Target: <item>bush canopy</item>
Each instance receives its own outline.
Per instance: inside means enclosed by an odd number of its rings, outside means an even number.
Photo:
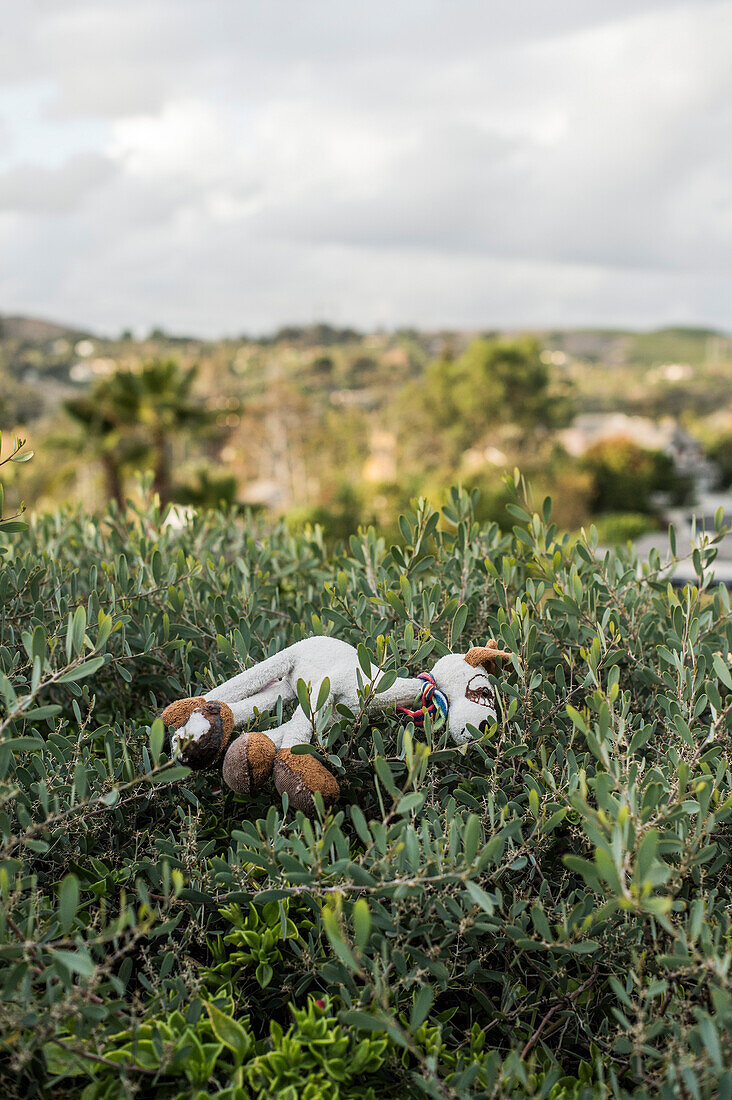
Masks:
[[[715,539],[693,552],[698,584],[672,589],[656,552],[641,566],[627,549],[597,557],[594,530],[576,541],[558,532],[516,473],[511,531],[475,521],[476,497],[454,490],[441,513],[422,500],[400,518],[401,544],[390,546],[370,527],[330,552],[317,529],[299,531],[213,512],[170,526],[154,503],[97,518],[69,510],[35,519],[25,531],[15,519],[0,536],[0,1070],[5,1096],[260,1098],[453,1097],[712,1097],[732,1095],[732,1002],[730,985],[731,619],[728,592],[710,579]],[[358,712],[313,713],[313,750],[337,776],[343,793],[333,813],[310,820],[292,812],[270,787],[248,801],[224,789],[217,771],[193,773],[166,757],[158,714],[167,701],[202,690],[310,633],[334,633],[381,667],[415,675],[442,653],[497,639],[514,657],[500,684],[501,722],[463,751],[449,742],[442,720],[418,730],[395,713],[374,723]],[[264,713],[258,728],[272,728],[282,715]]]

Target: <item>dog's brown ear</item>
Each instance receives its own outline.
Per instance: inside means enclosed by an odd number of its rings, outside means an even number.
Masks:
[[[487,646],[471,648],[465,656],[465,661],[470,665],[474,667],[482,666],[488,672],[495,675],[499,669],[500,661],[510,659],[511,653],[507,651],[498,649],[494,642],[490,642]]]

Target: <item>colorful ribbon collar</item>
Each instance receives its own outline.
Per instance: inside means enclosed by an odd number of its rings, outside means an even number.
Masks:
[[[430,673],[420,673],[417,678],[423,681],[421,700],[421,707],[415,711],[398,705],[396,710],[412,719],[416,726],[423,726],[425,714],[429,714],[433,721],[438,711],[446,718],[448,713],[449,703],[447,696],[437,688],[434,678]]]

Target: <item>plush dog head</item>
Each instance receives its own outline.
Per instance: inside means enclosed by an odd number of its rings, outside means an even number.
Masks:
[[[495,675],[499,670],[500,662],[511,657],[510,653],[497,649],[494,643],[484,647],[473,648],[466,654],[449,654],[438,660],[432,670],[436,686],[447,698],[449,706],[447,720],[450,733],[456,743],[463,744],[471,740],[471,734],[467,729],[468,723],[482,731],[486,729],[497,720],[495,690],[489,679],[489,674]]]

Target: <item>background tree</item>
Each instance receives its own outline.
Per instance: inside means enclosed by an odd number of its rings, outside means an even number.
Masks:
[[[23,427],[38,415],[38,411],[43,405],[43,398],[41,392],[34,386],[26,382],[21,382],[14,378],[0,363],[0,430],[14,429]]]
[[[84,431],[84,446],[91,445],[104,470],[108,495],[122,506],[124,502],[124,474],[132,465],[140,468],[153,467],[153,487],[164,505],[172,499],[172,449],[175,440],[184,435],[194,434],[201,437],[213,428],[216,416],[191,392],[197,371],[195,366],[183,371],[174,359],[153,359],[143,363],[138,370],[121,369],[95,382],[87,393],[66,403],[66,410]]]
[[[146,452],[146,444],[141,431],[137,414],[139,405],[137,392],[132,372],[127,370],[118,370],[113,375],[97,380],[86,393],[65,402],[65,409],[80,430],[76,437],[61,441],[82,453],[89,453],[101,465],[104,475],[107,499],[116,501],[120,508],[124,507],[124,472],[126,467],[142,461]]]
[[[712,462],[716,463],[719,472],[718,477],[718,487],[725,489],[732,487],[732,432],[723,432],[707,447],[707,453]]]
[[[407,390],[407,402],[418,408],[420,424],[428,429],[417,434],[433,463],[446,460],[454,463],[466,449],[490,442],[497,429],[513,425],[519,447],[525,447],[528,440],[568,423],[573,412],[568,385],[558,382],[540,356],[540,346],[533,337],[514,340],[477,338],[457,357],[444,356],[432,362],[426,369],[423,381]]]
[[[139,396],[139,417],[147,434],[152,457],[154,477],[153,488],[158,493],[163,504],[169,502],[172,496],[171,459],[173,442],[181,433],[202,435],[214,425],[216,417],[191,391],[198,370],[195,366],[183,371],[174,359],[155,359],[147,362],[135,377]]]

